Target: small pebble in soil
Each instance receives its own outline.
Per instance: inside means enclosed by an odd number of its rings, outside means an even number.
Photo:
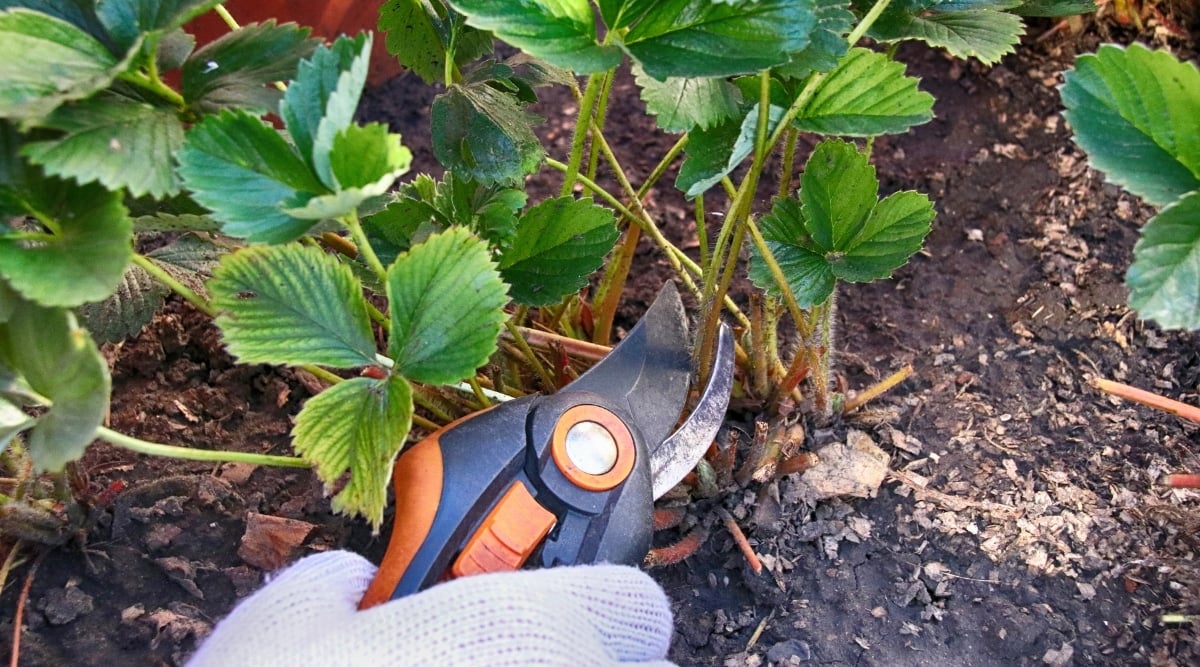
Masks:
[[[94,609],[93,598],[76,586],[70,585],[64,588],[51,590],[39,600],[36,606],[43,614],[47,622],[53,626],[65,625],[90,612]]]
[[[790,665],[809,661],[813,658],[811,647],[808,642],[793,638],[774,644],[768,651],[766,656],[769,664]]]

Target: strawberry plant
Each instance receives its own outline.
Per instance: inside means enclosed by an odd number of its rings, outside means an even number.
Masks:
[[[882,196],[870,156],[874,136],[905,132],[932,118],[932,100],[890,55],[858,45],[866,35],[887,43],[916,38],[989,63],[1010,50],[1022,31],[1018,15],[1079,9],[1065,0],[853,4],[839,0],[519,2],[390,0],[379,15],[390,49],[418,76],[445,87],[432,106],[433,147],[445,175],[408,177],[409,152],[387,127],[353,121],[366,76],[372,37],[362,35],[319,44],[298,26],[273,22],[239,27],[216,0],[0,0],[0,445],[28,455],[35,470],[60,470],[97,437],[136,451],[194,458],[312,467],[335,494],[333,507],[380,524],[391,464],[415,423],[428,430],[505,396],[558,387],[578,371],[570,357],[602,355],[639,237],[650,236],[702,306],[698,354],[706,368],[721,316],[733,317],[742,329],[743,394],[768,409],[808,378],[816,408],[832,409],[827,385],[836,285],[887,277],[918,250],[935,214],[927,196],[909,191]],[[96,340],[118,340],[138,330],[171,291],[213,317],[229,350],[240,362],[298,366],[329,385],[304,405],[292,431],[298,458],[200,450],[139,441],[102,426],[112,385]],[[606,110],[617,66],[632,66],[649,113],[679,140],[642,183],[634,184],[605,139]],[[676,185],[695,201],[701,250],[698,262],[667,241],[641,201],[680,158]],[[549,157],[532,129],[538,120],[526,110],[540,86],[571,85],[580,107],[569,155]],[[230,34],[199,49],[183,28],[192,17],[211,10],[223,13]],[[561,195],[530,203],[522,188],[527,175],[544,167],[563,174]],[[734,304],[727,291],[749,255],[749,278],[764,291],[747,305]],[[783,178],[768,213],[761,209],[763,172],[779,159]],[[702,213],[723,194],[727,202],[720,230],[710,240]],[[595,182],[600,168],[610,170],[620,188],[610,193]],[[495,37],[521,50],[503,60],[492,50]],[[798,154],[805,134],[821,139],[806,159]],[[580,293],[599,270],[594,299],[586,303]]]
[[[1200,114],[1200,73],[1194,64],[1181,62],[1170,54],[1135,44],[1127,48],[1104,44],[1097,53],[1079,56],[1074,70],[1066,72],[1061,94],[1076,143],[1088,154],[1089,163],[1116,184],[1162,210],[1143,226],[1125,282],[1130,289],[1129,304],[1142,318],[1153,319],[1166,328],[1200,329]]]

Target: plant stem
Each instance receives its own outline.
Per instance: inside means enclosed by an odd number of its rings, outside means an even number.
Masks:
[[[244,452],[236,452],[217,450],[206,450],[155,443],[143,440],[117,432],[102,426],[97,428],[96,436],[116,446],[139,453],[187,460],[248,463],[256,465],[262,465],[301,468],[311,468],[310,464],[303,459],[296,457],[267,455]]]
[[[231,31],[241,30],[241,27],[236,20],[224,6],[223,4],[219,4],[214,9],[215,11]]]
[[[792,181],[794,177],[795,165],[795,157],[799,136],[799,132],[793,127],[789,127],[785,137],[784,152],[781,160],[782,164],[782,172],[780,178],[777,196],[781,198],[786,197],[790,190]]]
[[[846,400],[842,408],[842,413],[847,414],[888,391],[913,374],[914,370],[911,364],[906,365],[858,394],[854,398]]]
[[[387,272],[371,245],[359,220],[357,211],[352,211],[340,219],[350,232],[361,256],[376,275],[380,282],[385,285],[387,284]]]
[[[596,296],[593,303],[594,327],[592,341],[597,344],[606,344],[611,338],[613,322],[636,251],[637,245],[641,237],[641,227],[630,220],[624,236],[613,253],[603,277],[598,286]]]
[[[136,252],[133,256],[133,262],[157,280],[179,295],[200,311],[211,318],[215,318],[218,314],[217,310],[205,299],[176,279],[146,256]]]
[[[574,131],[571,152],[569,156],[563,186],[560,194],[564,196],[571,194],[577,179],[587,137],[590,133],[592,112],[599,92],[603,85],[603,79],[606,73],[600,72],[589,75],[576,118],[576,125]]]
[[[708,234],[704,201],[704,195],[702,193],[694,199],[694,218],[696,226],[697,241],[699,248],[699,266],[708,266],[709,260]]]
[[[330,385],[334,385],[344,381],[341,377],[321,367],[309,364],[296,367],[305,371]]]
[[[525,357],[528,363],[539,376],[547,388],[552,388],[556,386],[555,379],[540,361],[521,332],[510,318],[505,323],[506,328],[513,341],[515,342]]]
[[[615,77],[615,70],[608,70],[605,74],[600,94],[593,112],[590,122],[593,134],[601,133],[606,121],[609,97]],[[600,153],[597,147],[593,144],[590,151],[587,174],[590,179],[595,179]]]

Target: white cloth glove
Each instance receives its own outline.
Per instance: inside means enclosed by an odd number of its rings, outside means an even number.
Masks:
[[[648,575],[630,566],[592,565],[480,575],[459,579],[359,612],[357,606],[377,568],[357,554],[338,550],[309,556],[289,567],[236,607],[216,628],[189,661],[188,667],[306,665],[325,667],[390,665],[539,666],[589,666],[638,665],[646,667],[669,667],[666,657],[672,632],[672,619],[667,596]]]

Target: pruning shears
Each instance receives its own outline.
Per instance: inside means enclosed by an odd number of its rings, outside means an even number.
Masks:
[[[389,544],[377,574],[359,605],[363,609],[428,588],[440,581],[485,572],[516,570],[530,563],[544,567],[597,562],[640,564],[651,546],[653,501],[677,484],[705,454],[725,417],[733,380],[733,340],[728,326],[721,324],[714,366],[692,414],[676,429],[688,396],[693,373],[684,308],[673,283],[667,283],[643,318],[603,360],[553,395],[518,398],[452,422],[405,451],[397,460],[393,474],[396,509]]]

